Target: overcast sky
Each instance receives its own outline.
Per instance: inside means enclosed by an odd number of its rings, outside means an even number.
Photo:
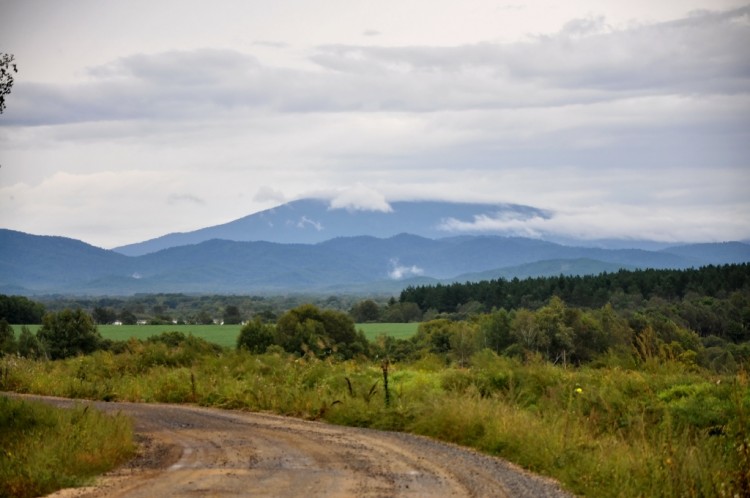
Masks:
[[[339,208],[388,209],[388,202],[417,199],[520,203],[550,211],[549,219],[512,220],[489,217],[446,225],[446,236],[477,228],[522,234],[696,242],[750,239],[750,3],[728,0],[583,0],[550,1],[417,0],[133,1],[0,1],[0,52],[15,54],[19,72],[0,122],[0,227],[47,235],[63,235],[108,248],[177,231],[186,231],[222,223],[301,197],[324,196]]]

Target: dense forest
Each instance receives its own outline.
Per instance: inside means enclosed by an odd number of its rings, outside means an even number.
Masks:
[[[750,289],[750,263],[718,266],[708,266],[697,269],[677,270],[622,270],[615,273],[605,273],[595,276],[568,276],[532,278],[523,280],[515,279],[509,281],[501,279],[488,281],[410,287],[401,292],[400,301],[416,303],[422,311],[433,309],[440,313],[456,311],[460,306],[470,302],[478,302],[487,310],[494,308],[537,308],[553,296],[557,296],[572,306],[595,308],[611,303],[619,308],[639,305],[653,298],[672,301],[691,296],[725,297],[733,292]]]

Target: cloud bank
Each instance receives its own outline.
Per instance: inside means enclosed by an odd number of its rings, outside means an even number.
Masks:
[[[289,200],[327,191],[331,209],[389,211],[392,200],[437,199],[532,205],[555,213],[548,218],[510,219],[487,216],[470,221],[444,220],[446,233],[511,231],[520,235],[541,236],[552,233],[587,238],[650,238],[679,241],[750,239],[750,205],[744,187],[750,183],[749,147],[750,139],[750,5],[721,11],[702,10],[672,21],[616,23],[599,14],[565,20],[559,30],[506,41],[490,40],[461,43],[385,44],[390,31],[374,24],[353,30],[356,38],[302,48],[285,39],[254,38],[243,45],[121,52],[87,68],[79,78],[57,82],[18,79],[0,124],[0,209],[3,226],[36,233],[69,235],[108,247],[225,222]],[[298,56],[298,64],[285,64],[268,54]]]

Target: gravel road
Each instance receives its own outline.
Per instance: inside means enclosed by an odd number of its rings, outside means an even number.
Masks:
[[[173,496],[340,497],[571,497],[556,482],[533,475],[500,459],[487,456],[460,447],[406,434],[337,426],[272,415],[178,405],[89,402],[104,412],[121,412],[133,418],[140,447],[136,458],[126,465],[100,478],[94,486],[59,491],[53,497],[169,497]],[[23,396],[63,407],[72,406],[76,401],[61,398]]]

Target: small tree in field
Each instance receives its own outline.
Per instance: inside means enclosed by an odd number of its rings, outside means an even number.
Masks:
[[[252,353],[260,354],[266,352],[267,348],[275,343],[275,334],[273,326],[262,322],[257,316],[253,321],[248,322],[241,330],[237,343],[237,349],[245,349]]]
[[[74,310],[66,309],[57,313],[47,313],[43,318],[42,326],[36,334],[51,359],[59,359],[82,354],[92,353],[97,349],[102,339],[91,316],[80,309]]]
[[[362,332],[356,330],[354,322],[348,314],[332,310],[322,310],[311,304],[305,304],[290,310],[280,317],[276,327],[277,339],[279,343],[286,351],[299,354],[309,352],[320,356],[333,355],[345,358],[351,358],[358,354],[367,354],[369,347],[367,340]]]

